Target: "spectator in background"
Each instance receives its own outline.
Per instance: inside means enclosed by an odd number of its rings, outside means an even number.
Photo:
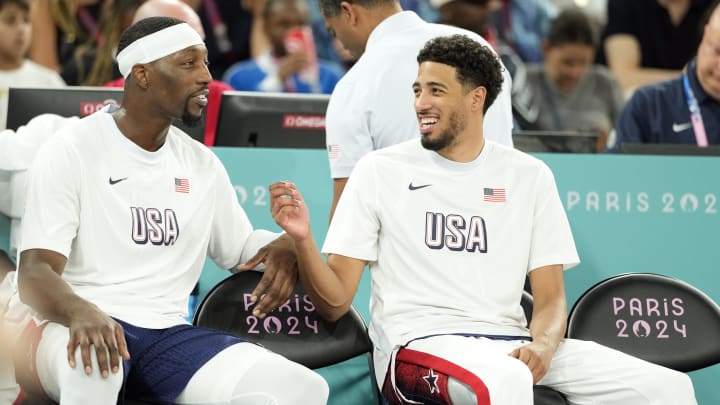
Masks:
[[[558,131],[578,131],[599,133],[597,144],[590,143],[587,138],[575,138],[569,137],[555,138],[545,137],[540,140],[548,151],[567,152],[587,152],[605,151],[607,136],[614,126],[622,107],[623,98],[618,84],[610,72],[603,66],[593,64],[598,40],[591,21],[581,9],[565,9],[553,20],[548,33],[542,44],[544,63],[528,65],[526,90],[530,97],[522,97],[530,100],[527,110],[533,112],[533,116],[526,116],[520,121],[523,129]]]
[[[65,63],[72,58],[76,47],[90,40],[97,40],[99,36],[98,21],[103,0],[33,0],[30,17],[31,22],[35,30],[29,51],[29,58],[42,65],[61,73]]]
[[[438,11],[439,16],[437,22],[462,28],[476,33],[482,36],[497,50],[497,34],[494,27],[490,23],[493,12],[503,6],[498,0],[431,0],[431,3]]]
[[[319,6],[319,0],[308,0],[308,4],[311,11],[311,24],[319,58],[338,63],[342,65],[347,70],[354,64],[355,60],[327,30]],[[400,0],[400,5],[403,10],[412,11],[425,21],[433,23],[438,22],[439,14],[435,6],[428,0]]]
[[[200,17],[206,36],[205,40],[208,51],[209,69],[214,78],[221,78],[227,69],[235,63],[252,58],[266,49],[267,43],[261,39],[262,26],[255,26],[255,16],[261,12],[265,0],[183,0],[195,10]]]
[[[720,0],[716,0],[709,10],[709,17],[704,25],[702,38],[695,57],[680,75],[670,80],[639,88],[625,106],[621,113],[616,129],[616,139],[611,140],[611,152],[620,152],[623,143],[658,143],[691,144],[703,146],[720,144]]]
[[[607,5],[607,0],[551,0],[554,5],[560,10],[568,8],[580,8],[589,16],[601,33],[606,21]]]
[[[604,60],[619,82],[626,98],[638,87],[669,79],[678,75],[683,68],[692,58],[700,41],[702,17],[712,0],[608,0],[607,9],[607,21],[603,35]]]
[[[542,62],[541,42],[547,32],[551,21],[557,13],[557,8],[548,0],[500,0],[503,5],[495,10],[492,17],[492,22],[499,40],[511,46],[524,62]]]
[[[228,69],[222,79],[236,90],[277,92],[318,93],[330,94],[343,73],[340,67],[323,60],[318,59],[310,27],[310,16],[308,6],[305,0],[266,0],[262,16],[264,31],[271,46],[267,51],[252,60],[237,63]],[[288,35],[295,35],[292,40],[295,49],[290,49]]]
[[[132,23],[136,10],[146,0],[104,0],[98,26],[100,35],[97,40],[90,39],[76,48],[72,58],[65,63],[62,72],[63,79],[69,85],[101,86],[110,81],[121,77],[114,58],[115,51],[120,35]]]
[[[206,36],[202,24],[198,15],[190,6],[179,0],[147,0],[137,10],[133,19],[133,23],[143,19],[151,17],[164,16],[176,18],[187,23],[198,32],[204,40]],[[233,90],[230,86],[223,82],[218,80],[212,80],[209,85],[208,104],[205,114],[205,122],[204,145],[213,147],[214,143],[222,94],[225,90]],[[125,79],[122,77],[105,85],[108,87],[124,87]]]
[[[0,0],[0,130],[6,128],[8,96],[9,86],[16,86],[60,87],[66,85],[57,73],[26,58],[26,54],[32,37],[32,27],[29,17],[30,5],[28,0]]]

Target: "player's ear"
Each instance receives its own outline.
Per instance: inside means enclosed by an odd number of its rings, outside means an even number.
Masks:
[[[140,87],[143,89],[147,89],[149,86],[149,79],[148,70],[144,64],[138,64],[133,66],[130,74],[138,85]]]
[[[357,18],[357,13],[355,9],[355,5],[351,3],[346,1],[342,1],[340,5],[340,16],[348,21],[351,25],[355,25]]]
[[[486,88],[482,86],[479,86],[471,91],[472,99],[472,111],[474,112],[483,110],[484,105],[487,92]]]

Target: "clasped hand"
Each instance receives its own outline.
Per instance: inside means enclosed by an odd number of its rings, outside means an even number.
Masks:
[[[264,274],[258,285],[251,294],[251,302],[255,303],[253,315],[262,318],[286,301],[292,293],[298,278],[297,256],[294,241],[309,235],[309,216],[307,210],[293,184],[288,182],[279,182],[270,186],[271,212],[275,222],[285,230],[286,234],[260,249],[255,256],[245,263],[236,268],[241,271],[249,270],[263,262],[265,266]]]

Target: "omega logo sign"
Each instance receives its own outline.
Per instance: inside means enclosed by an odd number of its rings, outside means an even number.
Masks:
[[[100,102],[80,102],[80,110],[79,114],[81,118],[82,117],[95,113],[103,108],[107,105],[113,105],[118,106],[120,105],[116,100],[112,99],[107,99]]]
[[[325,116],[321,115],[308,115],[290,114],[286,114],[283,118],[283,128],[310,129],[325,129]]]

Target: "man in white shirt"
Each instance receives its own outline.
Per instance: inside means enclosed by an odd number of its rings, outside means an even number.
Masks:
[[[463,35],[434,38],[418,53],[419,71],[412,86],[421,137],[368,154],[353,171],[326,236],[323,252],[328,255],[326,264],[313,240],[307,208],[294,184],[285,181],[270,186],[273,219],[295,240],[302,281],[319,313],[332,320],[341,317],[350,306],[364,268],[368,264],[372,279],[370,336],[374,344],[375,373],[389,404],[441,403],[446,404],[533,404],[533,384],[546,385],[563,393],[571,403],[636,404],[696,404],[689,376],[591,342],[564,338],[567,312],[562,272],[579,262],[568,220],[562,206],[552,172],[542,161],[484,138],[483,117],[501,89],[501,67],[492,51]],[[528,328],[519,298],[528,275],[534,295],[533,317]]]
[[[483,38],[472,32],[451,26],[427,23],[411,11],[403,11],[396,0],[320,0],[320,8],[328,29],[357,60],[336,86],[331,96],[326,115],[326,138],[333,188],[332,216],[347,179],[360,158],[371,151],[417,137],[418,125],[411,107],[412,98],[411,85],[417,70],[416,55],[427,40],[438,36],[454,34],[464,34],[484,45],[489,45]],[[503,69],[504,82],[498,99],[488,112],[485,126],[487,138],[512,147],[511,135],[513,122],[510,92],[511,80],[507,71]]]
[[[16,351],[31,362],[15,372],[23,386],[38,389],[60,404],[113,404],[127,398],[182,404],[238,404],[271,402],[277,404],[325,404],[328,394],[328,384],[315,372],[258,346],[218,331],[190,326],[186,321],[188,296],[199,278],[207,255],[223,269],[245,263],[244,270],[265,263],[264,279],[253,293],[259,304],[254,315],[262,317],[287,299],[297,278],[293,243],[288,237],[253,228],[239,203],[224,167],[212,152],[170,124],[179,117],[189,126],[200,121],[207,103],[208,85],[212,79],[207,68],[207,50],[198,32],[182,21],[167,17],[144,18],[126,30],[120,38],[117,57],[119,68],[126,80],[122,108],[113,110],[109,107],[64,127],[45,142],[32,166],[23,219],[17,280],[19,294],[12,298],[5,321],[23,328]],[[34,379],[40,386],[25,385]]]

